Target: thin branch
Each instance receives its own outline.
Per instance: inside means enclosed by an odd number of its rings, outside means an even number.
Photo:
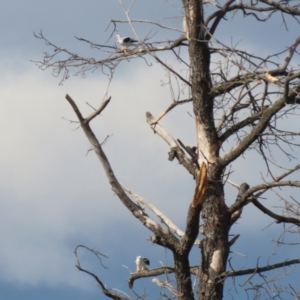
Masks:
[[[108,289],[105,286],[98,276],[82,267],[80,261],[78,254],[78,249],[80,248],[84,248],[90,251],[95,254],[98,259],[99,259],[102,266],[103,266],[101,259],[101,256],[107,257],[107,256],[99,252],[82,245],[78,245],[75,249],[74,252],[77,264],[76,265],[76,266],[78,270],[88,274],[94,278],[96,280],[97,284],[105,295],[110,298],[112,299],[119,300],[133,300],[132,298],[123,296]]]
[[[111,97],[110,97],[102,103],[98,109],[97,109],[92,113],[85,119],[85,122],[88,123],[102,112],[109,103],[111,99]]]
[[[98,276],[91,272],[77,265],[76,264],[77,269],[83,272],[88,274],[94,278],[104,294],[108,297],[112,299],[119,300],[133,300],[133,298],[127,297],[123,295],[121,295],[111,290],[107,289]]]
[[[159,23],[147,20],[131,19],[130,21],[126,20],[116,20],[112,19],[111,22],[116,23],[143,23],[155,25],[161,28],[169,30],[176,31],[180,33],[183,33],[183,31],[176,28],[165,26]]]
[[[272,117],[286,105],[286,103],[289,103],[290,99],[294,99],[294,98],[300,90],[300,83],[294,90],[289,93],[288,97],[282,97],[278,99],[278,100],[263,111],[260,119],[258,123],[233,149],[220,160],[221,166],[225,167],[234,160],[238,157],[252,144],[265,129],[268,125]]]
[[[282,178],[280,176],[272,182],[268,182],[258,185],[252,187],[247,190],[246,191],[239,199],[239,201],[237,201],[229,207],[228,211],[232,214],[239,209],[244,206],[250,201],[260,196],[268,190],[275,187],[292,186],[296,187],[300,187],[300,181],[278,181]],[[255,192],[260,192],[258,193],[254,195]],[[297,169],[293,168],[295,172],[295,170]]]
[[[190,102],[192,102],[192,99],[185,99],[187,100],[182,100],[173,102],[168,108],[164,111],[156,118],[155,119],[151,125],[157,124],[165,115],[175,107],[178,105],[184,104]]]
[[[264,213],[266,214],[277,221],[276,223],[283,223],[281,222],[287,223],[291,223],[295,225],[300,226],[300,219],[296,219],[291,217],[287,217],[273,213],[272,211],[268,209],[264,206],[256,199],[252,199],[251,201],[253,204],[254,205]]]
[[[271,265],[266,266],[262,267],[251,268],[243,270],[233,271],[229,271],[224,273],[220,275],[220,279],[224,279],[224,278],[240,276],[252,274],[257,274],[268,271],[296,264],[298,264],[300,263],[300,259],[292,259],[294,260],[289,260]]]
[[[185,79],[172,68],[170,67],[162,61],[154,54],[152,54],[153,57],[168,70],[176,76],[186,84],[189,86],[191,86],[191,83]]]
[[[284,60],[280,66],[278,70],[285,71],[290,62],[297,47],[300,43],[300,37],[298,37],[289,48],[289,51],[288,51],[286,56]]]
[[[300,16],[300,10],[295,7],[290,7],[286,5],[284,6],[279,3],[272,0],[259,0],[259,1],[275,8],[283,12],[283,13],[287,13],[287,14],[296,16]]]
[[[104,265],[102,262],[101,256],[106,257],[104,258],[108,258],[109,257],[100,252],[96,250],[95,250],[83,245],[77,245],[74,251],[75,256],[77,263],[78,266],[80,266],[80,262],[78,254],[78,249],[81,248],[85,249],[91,252],[97,257],[100,262],[100,263],[105,269],[109,268],[105,266]]]

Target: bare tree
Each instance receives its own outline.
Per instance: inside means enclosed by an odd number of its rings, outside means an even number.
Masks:
[[[300,222],[299,203],[288,189],[300,187],[296,174],[300,167],[296,162],[300,156],[294,150],[299,151],[299,126],[288,126],[287,122],[299,124],[300,82],[300,67],[295,61],[299,56],[297,49],[300,42],[299,29],[300,3],[284,0],[230,0],[224,1],[182,0],[184,11],[183,24],[184,32],[176,40],[151,43],[151,37],[141,38],[135,34],[133,23],[140,22],[171,30],[175,29],[151,21],[130,19],[129,12],[120,0],[127,17],[126,21],[112,20],[115,29],[125,21],[131,26],[138,43],[136,47],[121,49],[117,46],[100,45],[82,38],[77,39],[99,50],[102,56],[100,60],[84,57],[53,44],[41,33],[35,35],[49,46],[52,52],[36,63],[43,70],[50,68],[63,80],[67,79],[72,68],[77,76],[99,68],[111,78],[120,61],[136,59],[144,60],[148,65],[153,60],[161,64],[179,84],[190,91],[190,98],[176,99],[156,118],[148,112],[145,117],[151,129],[170,146],[169,160],[176,160],[195,178],[195,192],[186,213],[186,229],[182,232],[177,225],[152,204],[121,184],[111,166],[102,146],[90,126],[90,122],[101,113],[109,103],[111,98],[106,100],[88,116],[84,118],[72,97],[66,94],[66,99],[72,107],[91,146],[101,163],[112,188],[124,206],[152,233],[151,242],[171,250],[175,265],[132,273],[128,281],[131,288],[136,279],[174,273],[177,285],[154,278],[153,282],[165,290],[161,297],[184,299],[222,299],[225,279],[248,275],[247,284],[255,299],[264,292],[272,298],[285,292],[299,299],[297,287],[290,286],[282,291],[272,278],[268,279],[266,275],[269,271],[298,264],[300,257],[271,264],[254,266],[248,269],[234,270],[227,258],[238,236],[229,238],[230,230],[248,206],[253,205],[277,223],[284,224],[283,231],[276,242],[284,245],[287,234],[298,234]],[[294,41],[280,52],[263,57],[261,53],[254,54],[222,42],[217,33],[219,27],[228,16],[234,16],[239,12],[246,18],[252,18],[256,22],[269,22],[272,17],[280,18],[287,27],[287,20],[293,20]],[[159,123],[173,108],[192,102],[197,136],[195,142],[196,147],[189,146],[166,131]],[[242,179],[244,172],[240,171],[240,184],[230,181],[230,166],[242,156],[252,151],[259,154],[261,159],[261,171],[268,174],[269,181],[262,176],[261,184],[251,186]],[[82,268],[78,259],[77,268],[94,277],[105,295],[113,299],[132,299],[128,296],[108,289],[96,275]],[[187,70],[177,69],[164,62],[159,56],[161,52],[170,52]],[[229,183],[237,188],[236,200],[230,205],[225,203],[224,186]],[[262,205],[262,195],[268,199],[278,198],[283,203],[280,214],[274,212],[266,200]],[[200,266],[190,266],[189,255],[192,247],[199,247]],[[277,161],[273,151],[278,151],[291,163]],[[192,275],[198,278],[197,294],[193,289]],[[154,213],[162,223],[151,218],[147,211]],[[188,59],[183,58],[184,49],[188,49]],[[261,283],[252,280],[256,276],[261,277]],[[199,233],[200,215],[202,222]],[[273,34],[277,28],[271,28]]]

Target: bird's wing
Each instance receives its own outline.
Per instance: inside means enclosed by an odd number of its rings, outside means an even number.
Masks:
[[[124,43],[128,43],[132,41],[130,37],[125,37],[123,38],[122,39],[123,44]]]
[[[150,261],[146,258],[143,258],[143,260],[146,265],[150,265]]]
[[[138,42],[136,40],[132,39],[129,37],[125,37],[122,39],[123,43],[131,43]]]

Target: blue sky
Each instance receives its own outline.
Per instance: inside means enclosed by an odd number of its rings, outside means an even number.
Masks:
[[[0,252],[0,277],[1,299],[31,299],[56,300],[103,299],[101,292],[90,277],[77,271],[73,251],[76,245],[84,244],[109,256],[104,262],[110,268],[105,271],[89,253],[81,251],[82,263],[92,269],[107,285],[129,293],[126,282],[129,270],[135,270],[134,260],[138,254],[150,258],[152,267],[173,262],[171,254],[149,242],[150,232],[141,226],[120,203],[111,190],[100,165],[93,153],[88,153],[89,145],[81,130],[67,120],[75,120],[74,113],[64,99],[66,93],[70,94],[85,114],[89,113],[90,109],[86,102],[96,107],[103,99],[107,90],[108,78],[99,71],[84,78],[72,77],[59,87],[60,79],[52,76],[50,70],[42,72],[29,60],[40,60],[43,52],[49,50],[43,42],[34,38],[33,33],[42,30],[45,36],[55,44],[76,51],[82,55],[100,55],[86,45],[77,41],[74,36],[86,38],[100,44],[114,45],[115,41],[109,38],[113,32],[113,25],[108,26],[111,19],[125,20],[126,16],[119,1],[36,0],[20,1],[2,0],[0,12],[0,74],[0,124],[1,147],[0,152],[0,232],[2,244]],[[117,176],[123,184],[150,201],[175,221],[178,226],[184,228],[186,210],[193,193],[194,182],[187,172],[175,162],[170,163],[167,159],[169,148],[150,129],[145,120],[145,112],[149,111],[154,115],[160,114],[171,102],[169,88],[163,85],[161,80],[166,81],[165,72],[155,61],[150,68],[142,61],[121,62],[107,93],[112,96],[112,101],[101,116],[93,122],[93,128],[99,139],[104,140],[107,135],[113,135],[104,147]],[[238,15],[234,23],[230,16],[217,33],[217,37],[224,42],[240,43],[242,48],[264,54],[285,49],[294,40],[293,29],[297,22],[290,22],[291,29],[286,31],[280,18],[275,17],[268,23],[258,24],[251,19],[245,19]],[[277,225],[264,229],[272,221],[250,206],[231,233],[247,233],[238,240],[234,249],[248,257],[233,256],[237,267],[254,267],[258,255],[265,262],[269,255],[276,250],[274,244],[270,243],[262,249],[261,245],[282,230],[282,225]],[[152,20],[180,29],[182,13],[180,1],[138,0],[130,13],[131,18]],[[173,110],[162,122],[163,126],[175,136],[193,146],[195,133],[193,120],[188,113],[193,112],[190,105]],[[249,154],[246,161],[241,158],[234,166],[237,170],[232,176],[233,182],[254,184],[260,181],[260,166],[256,161],[256,154]],[[136,32],[143,38],[151,28],[158,34],[152,40],[165,40],[179,37],[178,31],[170,33],[150,26],[134,24]],[[147,285],[152,299],[159,296],[158,288],[150,284],[150,279],[135,282],[135,290],[140,293]],[[283,246],[272,259],[276,262],[283,258],[296,256],[296,249],[290,249],[288,254]],[[117,28],[120,35],[133,35],[130,27],[124,23]],[[236,191],[230,187],[226,187],[226,200],[230,203],[235,199]],[[196,265],[200,257],[195,249],[191,255],[191,261]],[[167,54],[160,54],[170,64],[176,64],[175,59]],[[125,5],[130,5],[131,1],[124,1]],[[270,34],[275,28],[277,34]]]

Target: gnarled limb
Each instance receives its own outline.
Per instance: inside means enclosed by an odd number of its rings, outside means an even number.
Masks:
[[[134,216],[139,219],[141,223],[154,233],[162,238],[166,247],[170,249],[174,249],[178,242],[177,238],[171,233],[166,229],[162,227],[156,222],[149,217],[142,209],[129,198],[119,182],[116,177],[104,152],[98,140],[89,125],[90,121],[97,116],[99,111],[101,111],[105,108],[109,101],[104,102],[100,107],[88,117],[84,119],[76,104],[72,98],[68,95],[66,95],[66,98],[72,107],[78,118],[81,126],[84,132],[90,143],[92,148],[100,161],[102,165],[112,189],[117,195],[121,201]]]
[[[82,267],[80,261],[78,254],[78,249],[80,248],[84,248],[90,251],[95,254],[98,259],[99,259],[102,266],[103,266],[101,259],[101,256],[108,257],[98,251],[97,251],[90,249],[87,247],[82,245],[78,245],[75,249],[74,252],[77,264],[76,265],[76,266],[78,270],[88,274],[93,277],[96,281],[99,288],[102,290],[103,294],[109,298],[116,300],[133,300],[133,299],[120,293],[117,293],[111,290],[106,288],[105,284],[101,281],[97,275],[92,272],[89,271]]]

